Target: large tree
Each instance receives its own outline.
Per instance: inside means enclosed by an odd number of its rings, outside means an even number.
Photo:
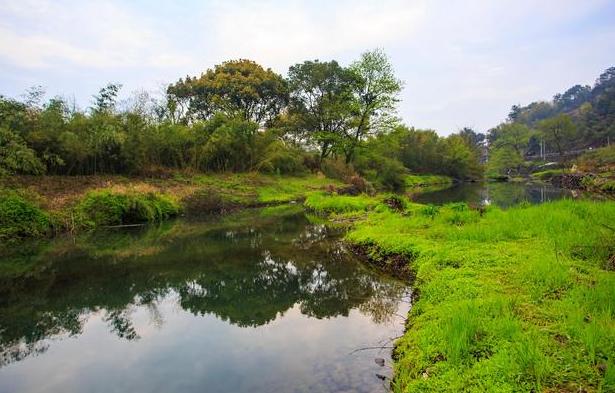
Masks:
[[[290,67],[288,79],[291,93],[290,98],[289,116],[292,126],[301,138],[314,145],[319,149],[321,161],[339,148],[353,125],[354,116],[356,112],[357,102],[353,93],[358,82],[356,74],[340,66],[336,61],[323,62],[316,61],[307,61]]]
[[[544,120],[538,123],[538,128],[544,137],[546,142],[556,146],[555,147],[560,156],[562,156],[565,150],[572,142],[576,135],[576,127],[570,116],[563,114]]]
[[[276,117],[287,104],[288,100],[288,91],[285,79],[270,69],[266,69],[251,60],[240,59],[227,61],[208,70],[198,78],[189,76],[168,87],[167,91],[172,108],[182,113],[187,121],[208,119],[215,113],[223,113],[230,117],[236,117],[262,125]]]
[[[402,82],[395,77],[393,66],[384,52],[380,48],[362,54],[359,60],[350,65],[350,71],[355,75],[356,81],[353,85],[356,102],[354,127],[348,135],[343,147],[346,163],[350,163],[360,142],[370,135],[386,129],[391,129],[396,122],[395,114],[398,95],[402,88]]]
[[[496,149],[505,147],[513,149],[516,153],[518,155],[522,157],[526,152],[531,134],[531,130],[526,125],[519,123],[503,123],[489,131],[489,138],[492,145]]]

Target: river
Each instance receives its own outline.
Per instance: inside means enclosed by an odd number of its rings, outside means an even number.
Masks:
[[[303,212],[299,205],[246,211],[228,216],[197,221],[177,220],[156,225],[102,231],[23,244],[0,258],[0,392],[321,392],[334,391],[363,392],[386,391],[383,376],[391,377],[391,340],[403,332],[403,318],[409,309],[410,293],[406,284],[370,268],[346,251],[337,234]]]
[[[549,184],[505,182],[478,182],[476,183],[461,183],[445,188],[435,188],[416,189],[411,192],[411,199],[418,203],[439,205],[456,202],[465,202],[472,205],[493,205],[505,208],[524,202],[532,204],[536,204],[566,198],[574,198],[587,197],[588,195],[581,192],[555,187]]]

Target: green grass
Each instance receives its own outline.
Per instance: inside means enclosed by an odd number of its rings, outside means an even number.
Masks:
[[[186,181],[196,185],[205,190],[210,190],[217,193],[225,202],[241,206],[252,206],[262,204],[282,203],[302,199],[312,192],[323,189],[330,184],[339,184],[339,182],[322,176],[307,175],[303,176],[291,176],[265,175],[257,173],[244,173],[242,174],[202,175],[186,178]]]
[[[319,193],[314,193],[308,196],[304,204],[310,210],[321,213],[339,213],[363,211],[371,210],[381,201],[377,198],[362,194],[358,196],[334,195],[329,195],[321,192]]]
[[[503,211],[493,207],[481,213],[459,203],[438,208],[410,205],[402,215],[387,209],[374,209],[347,234],[348,241],[362,245],[373,253],[400,254],[409,257],[416,276],[415,287],[420,295],[409,316],[407,333],[397,342],[394,390],[411,392],[470,391],[613,391],[615,354],[615,234],[612,228],[615,221],[615,203],[565,200],[536,206],[523,205]]]
[[[534,180],[535,179],[543,181],[547,181],[551,179],[552,177],[564,174],[567,171],[564,169],[549,169],[551,170],[546,170],[532,173],[531,176]]]
[[[306,198],[309,194],[323,189],[328,185],[332,184],[339,185],[339,181],[334,180],[324,177],[309,176],[303,177],[289,177],[271,176],[271,184],[265,184],[259,187],[257,191],[258,197],[258,201],[262,203],[279,203],[293,201]]]
[[[421,187],[439,185],[452,185],[453,179],[447,176],[435,175],[407,175],[404,180],[406,185],[408,188],[417,187]]]

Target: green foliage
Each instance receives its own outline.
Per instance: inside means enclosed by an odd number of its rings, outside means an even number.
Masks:
[[[180,210],[178,203],[169,197],[153,193],[140,194],[134,193],[120,193],[107,190],[101,190],[88,193],[78,205],[75,210],[83,217],[85,226],[98,226],[128,224],[159,221],[169,218],[178,214]]]
[[[227,61],[208,70],[198,78],[187,77],[168,87],[168,94],[173,101],[185,107],[185,111],[182,115],[184,122],[209,119],[213,114],[222,113],[229,117],[238,117],[245,121],[263,124],[274,119],[286,105],[288,101],[288,90],[286,81],[270,69],[266,69],[251,60],[240,59]]]
[[[506,146],[492,150],[490,153],[490,158],[487,165],[487,175],[491,177],[517,175],[524,162],[523,156],[512,148],[508,146]]]
[[[4,242],[19,238],[35,236],[42,236],[46,234],[50,227],[50,221],[48,215],[33,203],[14,191],[0,190],[0,241]]]
[[[355,168],[362,174],[375,183],[388,184],[388,189],[403,189],[405,172],[439,174],[461,179],[477,179],[482,177],[482,168],[479,163],[480,151],[473,141],[459,134],[454,134],[446,138],[441,138],[433,131],[418,130],[403,126],[399,126],[389,133],[372,138],[362,148],[355,161]],[[379,172],[391,174],[388,181],[384,181]]]
[[[538,123],[538,128],[548,144],[553,144],[556,148],[558,153],[562,155],[575,139],[577,129],[570,116],[562,114],[555,117],[543,120]]]
[[[355,106],[353,115],[355,119],[352,132],[346,135],[341,147],[344,152],[346,164],[353,161],[358,146],[370,135],[374,135],[391,129],[398,122],[394,116],[398,100],[398,95],[402,89],[403,83],[396,78],[392,64],[382,49],[377,49],[362,54],[359,60],[353,63],[349,69],[354,75],[357,82],[354,87]]]
[[[277,174],[300,174],[306,171],[304,164],[304,152],[299,148],[283,138],[280,131],[276,129],[270,129],[257,135],[256,148],[257,152],[256,157],[259,161],[256,166],[257,170],[264,173]]]
[[[205,125],[205,132],[209,136],[203,147],[203,156],[201,160],[201,168],[217,171],[244,171],[252,168],[255,159],[253,150],[255,134],[257,130],[257,124],[247,121],[232,119],[228,119],[222,116],[218,115]]]
[[[6,129],[0,127],[0,176],[19,173],[24,174],[42,174],[44,171],[44,167],[34,151],[28,147],[21,137]]]
[[[317,147],[319,151],[320,161],[329,156],[342,146],[346,136],[353,127],[353,114],[356,107],[356,100],[353,94],[354,87],[358,82],[357,76],[349,70],[339,65],[336,61],[323,62],[317,61],[307,61],[290,67],[288,75],[288,81],[291,93],[290,98],[288,125],[298,137]]]

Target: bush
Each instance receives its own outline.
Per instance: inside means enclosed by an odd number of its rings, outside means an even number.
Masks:
[[[50,225],[49,217],[37,206],[15,192],[11,191],[0,191],[0,241],[9,240],[17,238],[40,236],[45,235],[49,229]]]
[[[85,198],[81,201],[77,207],[77,212],[83,217],[84,223],[88,226],[115,225],[157,221],[163,220],[178,214],[180,209],[177,203],[168,197],[153,193],[142,194],[126,193],[116,193],[109,190],[101,190],[88,193]]]
[[[300,151],[285,146],[283,142],[279,140],[276,140],[269,144],[264,151],[263,158],[258,165],[258,169],[260,172],[277,174],[296,174],[304,172],[305,168],[303,165],[303,157]]]
[[[352,166],[346,164],[344,160],[340,159],[335,159],[331,158],[329,159],[325,159],[321,164],[321,169],[325,176],[334,179],[340,180],[344,182],[348,182],[356,174]]]
[[[389,207],[391,209],[395,211],[402,212],[407,208],[407,202],[404,197],[397,195],[393,194],[388,196],[383,200],[383,203]]]
[[[405,190],[406,184],[405,178],[408,171],[399,160],[375,154],[364,154],[357,157],[356,164],[357,171],[364,176],[379,189],[387,191],[402,192]]]

